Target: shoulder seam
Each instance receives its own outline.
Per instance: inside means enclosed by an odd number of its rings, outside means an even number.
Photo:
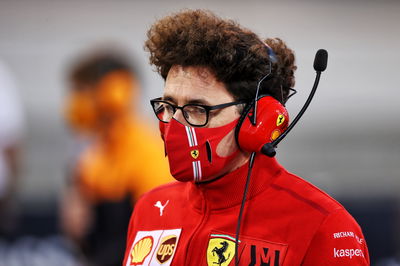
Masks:
[[[165,184],[163,184],[152,189],[145,193],[144,195],[146,195],[150,193],[156,192],[160,190],[164,190],[164,189],[177,186],[182,185],[184,185],[181,182],[173,181]]]
[[[313,184],[302,178],[294,174],[289,172],[285,169],[286,174],[289,175],[297,180],[301,182],[305,185],[307,185],[308,188],[316,190],[324,195],[334,203],[337,207],[335,210],[345,209],[341,203],[340,203],[326,192]],[[313,202],[318,205],[320,204]],[[300,196],[302,197],[301,194]]]
[[[274,189],[283,191],[287,193],[293,197],[307,204],[320,212],[325,215],[329,215],[330,213],[330,211],[329,211],[317,203],[302,196],[296,192],[288,188],[286,188],[276,184],[271,184],[271,188],[272,186]]]
[[[160,190],[163,190],[167,188],[181,185],[181,183],[179,182],[174,181],[169,183],[163,184],[152,189],[143,194],[136,200],[136,204],[144,198],[151,194]]]

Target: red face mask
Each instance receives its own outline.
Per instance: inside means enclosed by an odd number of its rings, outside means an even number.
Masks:
[[[214,128],[200,128],[185,126],[173,118],[168,124],[160,122],[160,128],[161,134],[164,140],[166,152],[168,156],[170,171],[173,177],[179,181],[190,181],[201,182],[213,180],[222,174],[227,165],[237,154],[238,150],[234,152],[226,157],[219,156],[216,151],[218,145],[225,136],[235,128],[237,120],[223,126]]]

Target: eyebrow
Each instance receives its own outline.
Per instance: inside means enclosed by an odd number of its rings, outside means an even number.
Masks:
[[[193,98],[195,99],[190,99],[184,104],[195,104],[206,105],[210,105],[210,104],[207,100],[200,98]],[[164,95],[162,98],[162,100],[169,101],[176,104],[177,102],[174,97],[173,97],[169,95]]]

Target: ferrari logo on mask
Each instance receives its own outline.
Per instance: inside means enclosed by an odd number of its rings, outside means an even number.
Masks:
[[[280,114],[277,118],[276,125],[279,126],[284,123],[285,119],[284,115]]]
[[[235,243],[233,238],[229,236],[221,235],[211,235],[208,246],[207,251],[207,266],[215,265],[219,265],[224,266],[228,266],[234,257],[235,253]]]
[[[197,159],[199,155],[199,151],[197,150],[192,150],[190,153],[193,159]]]

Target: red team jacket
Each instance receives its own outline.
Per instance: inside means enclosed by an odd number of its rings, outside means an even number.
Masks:
[[[254,164],[242,222],[238,249],[239,265],[362,265],[369,265],[369,257],[366,242],[359,226],[345,208],[325,193],[306,181],[288,172],[273,159],[258,155]],[[215,265],[220,266],[235,265],[235,232],[248,168],[247,164],[211,183],[197,185],[191,182],[182,183],[178,182],[159,187],[144,195],[137,203],[129,225],[127,245],[123,266],[144,265]]]

